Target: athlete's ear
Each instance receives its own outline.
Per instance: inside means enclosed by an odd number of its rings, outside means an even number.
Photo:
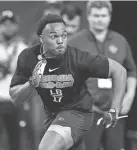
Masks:
[[[41,34],[39,37],[41,43],[43,43],[43,38]]]

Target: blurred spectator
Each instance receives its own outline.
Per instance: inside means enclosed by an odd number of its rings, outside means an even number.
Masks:
[[[66,23],[66,29],[68,36],[69,39],[74,34],[80,30],[80,27],[82,19],[82,11],[79,7],[72,3],[67,3],[65,4],[64,5],[64,6],[61,11],[61,15],[64,20]]]
[[[0,19],[0,26],[2,34],[2,38],[3,37],[0,44],[0,53],[3,55],[0,55],[0,61],[4,62],[0,64],[7,65],[6,68],[8,68],[9,73],[11,73],[11,74],[15,71],[17,58],[20,53],[23,49],[27,47],[27,46],[22,38],[18,35],[19,31],[19,25],[18,20],[12,12],[8,10],[2,12],[2,17]],[[10,64],[5,64],[8,62]],[[11,66],[8,66],[9,65]]]
[[[136,86],[136,67],[133,59],[131,50],[129,45],[127,41],[123,36],[116,32],[111,30],[108,28],[111,21],[112,10],[112,6],[110,1],[89,1],[87,4],[87,18],[89,25],[89,29],[85,29],[80,32],[71,39],[70,44],[71,45],[89,52],[96,52],[101,53],[117,61],[123,65],[127,70],[128,75],[127,82],[127,88],[121,107],[121,115],[128,114],[132,104],[134,98]],[[110,79],[105,80],[103,79],[91,79],[87,81],[88,89],[92,94],[95,101],[93,106],[93,110],[95,113],[94,121],[93,125],[87,135],[85,136],[86,150],[96,150],[99,148],[101,140],[103,142],[103,146],[105,150],[117,150],[124,149],[125,145],[125,119],[120,119],[115,127],[110,129],[107,129],[97,126],[96,123],[100,116],[110,109],[113,97],[113,81]]]
[[[45,1],[45,8],[43,12],[43,15],[47,15],[49,13],[56,14],[60,15],[60,11],[63,4],[63,1]]]
[[[1,100],[3,101],[4,98],[5,102],[7,100],[12,104],[10,100],[9,91],[9,87],[10,81],[14,72],[15,72],[17,58],[21,51],[28,47],[25,43],[23,38],[19,35],[20,26],[19,25],[19,20],[18,16],[15,16],[12,11],[8,10],[2,12],[2,15],[0,21],[0,28],[1,32],[0,43],[0,64],[1,74],[0,87],[2,87],[0,91]],[[19,130],[19,133],[20,137],[17,137],[18,141],[12,142],[15,146],[15,143],[20,143],[20,149],[25,149],[29,143],[30,148],[34,150],[36,149],[36,144],[34,124],[32,117],[34,115],[32,114],[33,106],[30,98],[30,100],[26,102],[22,105],[20,107],[18,106],[14,109],[17,109],[18,119],[17,124],[15,129],[12,129],[13,134],[18,126]],[[8,122],[8,127],[10,128],[12,127],[12,123]],[[16,139],[16,136],[14,139],[12,134],[10,137],[12,141]],[[5,104],[0,107],[2,107],[6,105],[5,107],[7,107],[7,103]],[[11,118],[11,116],[7,116],[7,118]],[[6,113],[8,112],[3,112]]]
[[[10,81],[15,70],[18,56],[23,49],[27,47],[21,37],[18,36],[19,26],[17,18],[13,13],[13,12],[9,10],[6,10],[2,12],[0,19],[0,117],[2,117],[7,131],[8,132],[10,149],[13,150],[19,150],[20,148],[19,143],[20,145],[19,127],[19,123],[17,109],[13,104],[11,101],[11,99],[9,93],[9,86],[11,81]]]

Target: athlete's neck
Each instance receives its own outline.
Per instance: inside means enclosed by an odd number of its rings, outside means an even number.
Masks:
[[[42,45],[42,52],[46,59],[47,58],[52,58],[57,57],[53,55],[51,51],[44,47],[44,45]]]

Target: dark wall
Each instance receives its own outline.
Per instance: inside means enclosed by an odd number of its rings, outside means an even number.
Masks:
[[[124,35],[127,39],[131,46],[133,51],[133,55],[136,60],[137,63],[137,43],[136,45],[137,37],[137,2],[133,1],[129,1],[121,2],[115,1],[111,3],[113,3],[114,13],[113,11],[112,23],[111,25],[112,29],[113,29],[119,32]]]
[[[114,1],[116,2],[111,2],[113,3],[113,7],[114,9],[112,22],[111,27],[115,30],[119,32],[125,36],[130,44],[130,45],[132,49],[133,56],[135,60],[135,61],[137,65],[137,1],[130,1],[122,2]],[[137,130],[137,96],[137,91],[136,89],[136,93],[135,97],[131,110],[129,114],[128,121],[128,128],[133,130]]]

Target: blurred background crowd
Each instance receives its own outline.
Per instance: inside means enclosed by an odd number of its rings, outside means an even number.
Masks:
[[[39,143],[44,131],[44,112],[42,102],[36,92],[29,100],[20,106],[16,106],[11,102],[9,94],[9,84],[16,67],[17,58],[21,51],[29,46],[32,46],[40,42],[36,34],[37,24],[41,17],[49,13],[53,13],[61,15],[65,21],[68,34],[68,42],[72,45],[79,47],[83,46],[84,49],[90,47],[89,45],[81,42],[80,36],[88,36],[85,31],[94,29],[94,23],[90,17],[89,6],[93,2],[83,1],[52,1],[0,1],[0,150],[37,150]],[[136,84],[136,80],[132,80],[135,87],[133,89],[133,100],[129,106],[124,114],[128,114],[128,118],[124,119],[119,124],[118,128],[109,133],[103,130],[102,129],[96,138],[96,133],[93,134],[93,138],[89,135],[85,135],[86,150],[97,150],[102,149],[107,150],[137,150],[137,105]],[[129,53],[125,57],[123,61],[127,61],[127,63],[132,63],[132,58],[135,62],[135,66],[137,63],[137,1],[112,1],[111,5],[107,0],[106,3],[98,4],[94,3],[100,8],[105,6],[109,11],[110,19],[108,22],[102,21],[105,27],[115,31],[122,35],[128,44],[125,48],[129,49]],[[113,54],[117,52],[117,47],[115,47],[115,42],[111,44],[110,50]],[[104,143],[104,139],[111,142],[111,147],[106,147]],[[122,61],[123,57],[116,59],[124,64]],[[135,74],[130,73],[131,77],[136,78]],[[102,49],[100,44],[94,41],[100,47],[97,49]],[[98,41],[101,37],[95,36]],[[126,66],[130,69],[130,64]],[[100,107],[101,111],[106,111]],[[91,146],[91,142],[96,145]],[[90,36],[89,41],[90,44],[91,37]],[[92,134],[91,130],[88,134]],[[119,144],[119,147],[114,146]],[[98,132],[101,129],[97,129]],[[104,45],[106,44],[104,40]]]

